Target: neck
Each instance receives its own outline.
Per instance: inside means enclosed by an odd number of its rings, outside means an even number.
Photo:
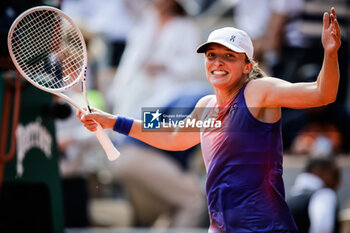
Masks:
[[[221,89],[219,88],[215,88],[215,93],[218,106],[219,105],[223,105],[227,103],[231,100],[235,98],[237,98],[236,97],[241,89],[245,83],[245,80],[241,81],[243,82],[236,83],[238,84],[230,88]]]

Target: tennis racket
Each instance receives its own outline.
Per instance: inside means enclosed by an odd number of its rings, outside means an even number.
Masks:
[[[61,97],[83,112],[86,113],[79,105],[66,95],[61,93],[82,82],[82,93],[88,110],[91,112],[86,93],[87,49],[82,34],[70,18],[61,11],[53,7],[39,6],[30,9],[24,12],[13,22],[8,35],[8,46],[10,55],[13,62],[17,69],[25,79],[38,88],[45,91]],[[116,160],[120,155],[119,151],[115,148],[106,134],[99,124],[95,132],[94,132],[107,155],[110,161]]]

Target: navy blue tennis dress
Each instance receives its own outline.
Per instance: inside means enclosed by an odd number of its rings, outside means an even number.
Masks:
[[[295,224],[285,200],[284,184],[282,178],[282,160],[283,152],[280,121],[273,123],[264,123],[256,119],[249,111],[246,105],[244,94],[245,84],[235,99],[224,106],[217,106],[215,98],[210,101],[203,119],[210,117],[221,120],[224,128],[218,129],[204,129],[201,133],[201,143],[203,156],[207,171],[207,179],[206,188],[210,222],[209,232],[213,233],[273,232],[285,232],[298,230]],[[219,109],[218,113],[213,109]]]

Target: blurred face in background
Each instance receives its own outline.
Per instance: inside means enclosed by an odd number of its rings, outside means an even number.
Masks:
[[[158,12],[162,13],[160,14],[171,15],[183,15],[183,9],[181,5],[175,0],[151,0],[151,3],[154,5]]]
[[[322,178],[326,185],[328,187],[335,190],[339,187],[341,178],[340,171],[340,169],[335,165],[333,166],[325,172]]]
[[[338,186],[339,187],[341,179],[340,169],[339,168],[336,164],[333,164],[326,167],[322,167],[322,166],[314,168],[315,169],[311,172],[313,173],[319,177],[321,178],[325,185],[325,186],[334,190],[337,190]]]

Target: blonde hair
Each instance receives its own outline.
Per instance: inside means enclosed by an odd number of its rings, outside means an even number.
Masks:
[[[266,77],[268,76],[260,67],[258,63],[259,62],[255,62],[257,61],[247,59],[247,60],[248,63],[252,63],[253,64],[253,68],[252,69],[248,74],[248,78],[247,82],[248,81],[255,79]]]

